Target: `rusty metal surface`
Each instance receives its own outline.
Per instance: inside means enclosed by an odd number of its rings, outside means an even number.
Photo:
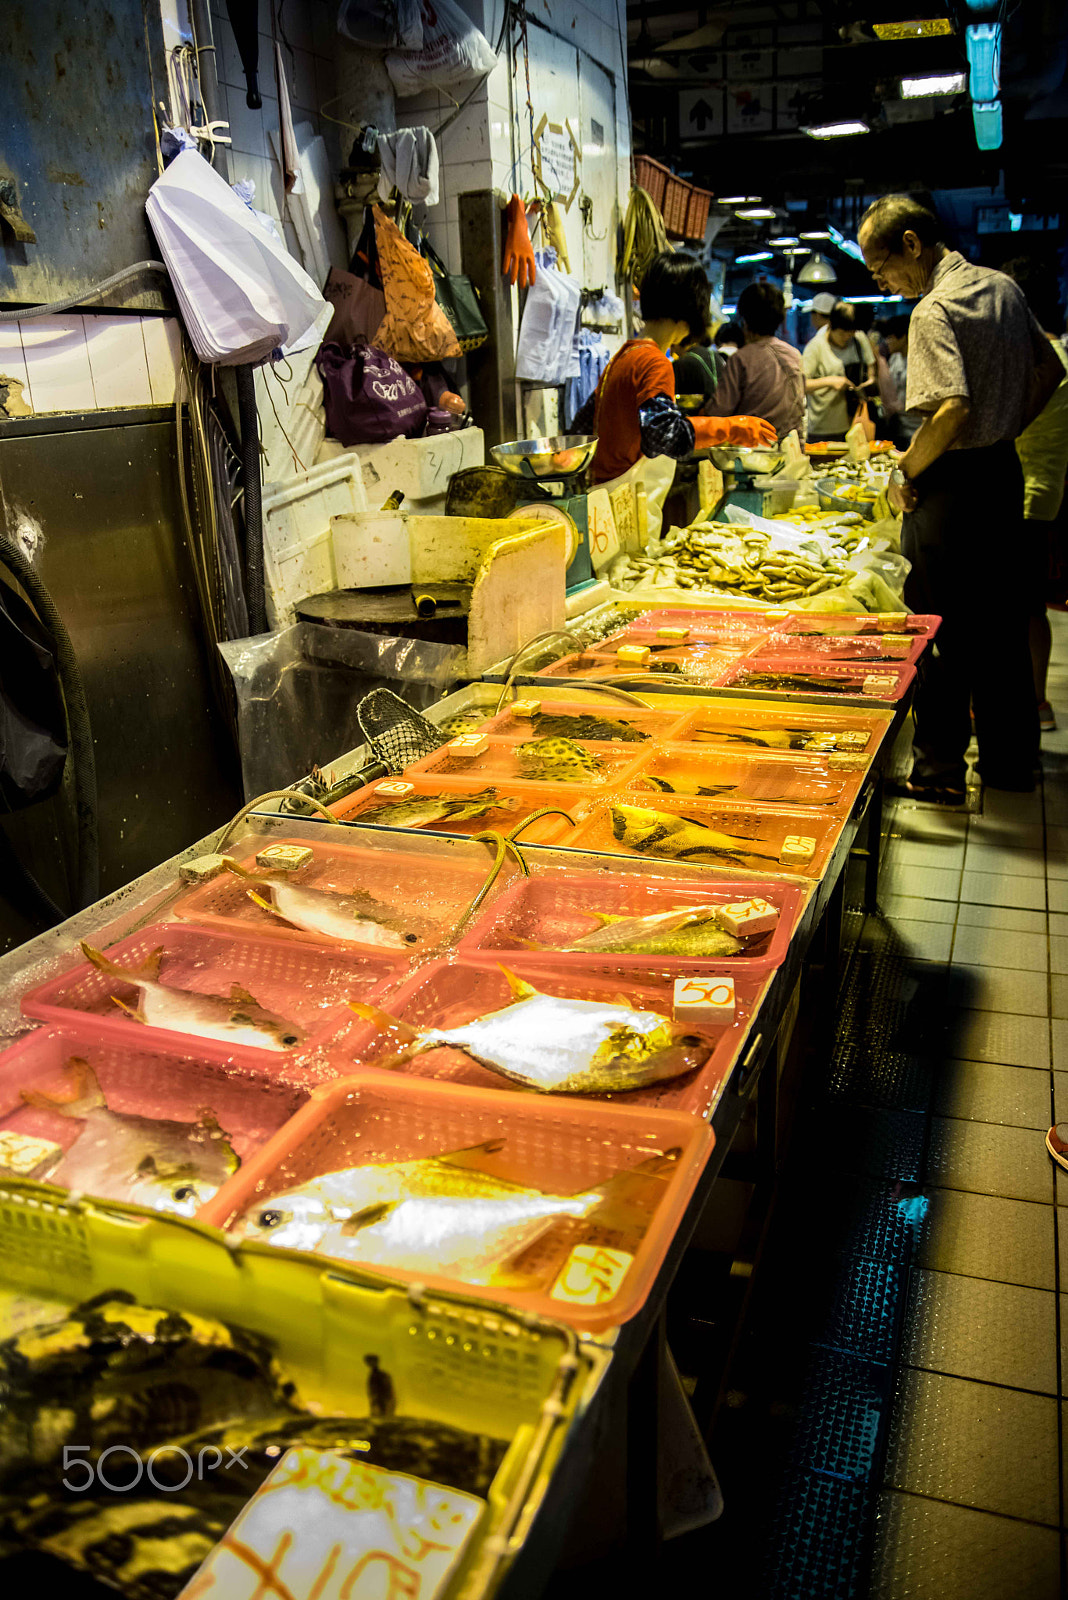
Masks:
[[[0,229],[0,304],[14,305],[53,302],[78,292],[123,267],[158,254],[143,208],[148,189],[158,174],[152,105],[167,93],[159,6],[130,0],[4,0],[0,7],[0,182],[13,181],[21,214],[36,235],[36,243],[17,243],[9,230]],[[159,309],[166,304],[157,276],[134,282],[93,303],[99,308]]]

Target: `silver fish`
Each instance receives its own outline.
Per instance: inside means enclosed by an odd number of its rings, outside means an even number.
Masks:
[[[253,1047],[283,1051],[301,1044],[305,1032],[288,1020],[264,1009],[244,987],[234,982],[228,998],[172,987],[157,981],[164,948],[159,946],[137,967],[124,969],[83,940],[80,947],[88,960],[102,972],[139,988],[141,999],[136,1010],[112,995],[112,1001],[136,1020],[147,1025]]]
[[[632,1090],[689,1073],[709,1056],[710,1043],[657,1012],[634,1010],[624,996],[615,1004],[560,997],[542,993],[502,966],[516,1002],[460,1027],[418,1031],[371,1004],[348,1002],[357,1015],[378,1025],[401,1046],[391,1065],[398,1065],[418,1054],[441,1047],[459,1048],[482,1066],[524,1086],[543,1092],[594,1094]]]
[[[495,789],[488,788],[473,795],[439,795],[419,796],[369,807],[355,814],[351,820],[360,824],[368,823],[392,827],[428,827],[437,822],[455,824],[480,818],[496,811],[513,811],[521,804],[519,797],[500,797]]]
[[[54,1096],[38,1091],[22,1090],[22,1099],[28,1105],[82,1121],[84,1125],[76,1139],[47,1177],[72,1189],[191,1217],[237,1169],[240,1161],[211,1110],[201,1109],[193,1123],[164,1120],[111,1111],[90,1063],[73,1057],[65,1067],[72,1084],[68,1095]]]
[[[381,907],[382,921],[371,910],[377,905],[372,896],[360,891],[347,895],[300,885],[289,880],[285,875],[257,874],[226,857],[226,870],[265,889],[271,898],[268,902],[254,888],[248,891],[250,898],[263,909],[304,931],[323,934],[336,939],[390,949],[403,949],[419,940],[415,932],[402,932],[389,925],[389,919],[397,920],[388,907]]]

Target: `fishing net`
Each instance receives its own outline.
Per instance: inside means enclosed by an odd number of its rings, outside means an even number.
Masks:
[[[394,693],[384,688],[376,688],[362,698],[357,709],[357,721],[368,747],[392,775],[398,775],[410,765],[428,755],[448,742],[448,737]]]

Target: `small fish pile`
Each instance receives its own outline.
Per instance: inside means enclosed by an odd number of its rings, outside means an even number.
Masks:
[[[135,1020],[146,1025],[257,1048],[284,1051],[299,1045],[305,1037],[303,1029],[262,1007],[245,987],[232,983],[228,998],[171,987],[158,981],[164,951],[162,946],[151,952],[139,966],[127,968],[113,962],[86,942],[81,940],[82,952],[99,971],[140,989],[140,1002],[135,1009],[112,994],[112,1002]]]
[[[749,864],[753,862],[779,862],[777,852],[762,852],[753,848],[751,840],[717,831],[700,822],[673,814],[619,804],[611,808],[612,831],[615,839],[639,853],[679,859],[727,860],[735,864]]]
[[[238,1168],[240,1161],[210,1108],[202,1109],[191,1123],[144,1117],[112,1111],[89,1062],[73,1057],[65,1067],[71,1083],[65,1096],[23,1089],[21,1098],[27,1105],[81,1121],[84,1126],[58,1163],[38,1176],[74,1189],[183,1216],[192,1216]]]
[[[346,941],[371,945],[387,949],[402,949],[418,941],[419,935],[408,928],[396,910],[382,904],[366,891],[358,889],[347,895],[293,883],[291,875],[255,873],[229,858],[224,858],[227,870],[257,886],[248,890],[250,899],[264,910],[298,929]],[[259,889],[265,889],[270,898],[265,901]]]
[[[708,1057],[709,1043],[657,1012],[635,1010],[623,995],[615,1005],[545,994],[502,967],[515,1001],[504,1008],[454,1028],[418,1030],[365,1002],[350,1002],[351,1009],[364,1020],[377,1024],[399,1048],[387,1065],[399,1065],[421,1053],[444,1046],[461,1050],[483,1067],[525,1087],[543,1092],[598,1094],[634,1090],[690,1072]]]
[[[697,522],[684,529],[674,529],[640,555],[619,555],[607,573],[614,588],[626,590],[651,585],[706,589],[780,605],[838,588],[851,573],[844,562],[862,535],[842,525],[829,528],[835,542],[827,552],[824,542],[806,541],[802,550],[773,537],[764,529],[727,523]]]
[[[353,820],[361,824],[377,824],[385,826],[415,828],[430,827],[437,822],[448,822],[454,825],[486,817],[495,812],[508,812],[516,809],[521,803],[518,797],[501,797],[494,788],[490,787],[473,795],[456,795],[446,794],[411,797],[370,806],[355,814]]]
[[[525,776],[543,781],[570,783],[589,781],[601,771],[602,761],[597,755],[567,737],[540,738],[515,745],[515,754]]]
[[[596,919],[598,926],[569,943],[554,948],[583,953],[604,954],[636,953],[685,957],[729,957],[745,952],[745,944],[719,925],[714,908],[706,906],[689,906],[638,916],[587,911],[583,914]]]
[[[566,713],[554,714],[538,712],[532,720],[539,739],[549,740],[560,737],[581,740],[628,742],[645,742],[652,736],[625,719],[612,719],[584,713]]]

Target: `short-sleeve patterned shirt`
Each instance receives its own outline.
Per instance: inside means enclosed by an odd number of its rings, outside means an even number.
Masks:
[[[934,268],[925,291],[910,319],[906,409],[931,414],[946,398],[961,397],[969,401],[970,415],[949,449],[978,448],[1018,437],[1025,424],[1035,367],[1046,358],[1047,341],[1017,285],[1006,274],[970,263],[956,251],[948,251]]]

